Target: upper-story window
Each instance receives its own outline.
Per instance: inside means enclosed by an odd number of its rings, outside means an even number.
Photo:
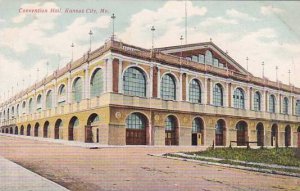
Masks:
[[[40,93],[37,98],[36,105],[36,107],[37,111],[41,111],[42,105],[42,96]]]
[[[276,102],[275,97],[274,95],[270,95],[269,98],[269,112],[274,113],[275,113],[275,106]]]
[[[207,50],[205,53],[205,64],[211,64],[209,65],[213,64],[213,57],[211,51]]]
[[[289,101],[287,97],[285,97],[283,101],[283,109],[282,107],[283,111],[282,109],[283,114],[288,114],[289,105]]]
[[[19,115],[19,104],[17,104],[17,106],[16,113],[18,117]]]
[[[9,119],[10,115],[10,113],[8,112],[10,112],[8,108],[7,110],[7,119]]]
[[[223,89],[221,85],[221,84],[218,83],[217,85],[216,83],[213,89],[213,105],[218,106],[223,106]]]
[[[49,90],[46,95],[46,108],[48,109],[52,108],[52,92],[53,91]]]
[[[82,99],[82,92],[83,94],[82,87],[82,81],[80,77],[79,77],[75,79],[73,83],[72,89],[72,93],[73,101],[76,102],[80,102]]]
[[[66,94],[66,88],[64,84],[61,84],[58,90],[58,104],[60,105],[64,103],[65,103],[66,97],[65,98]]]
[[[164,75],[161,81],[161,98],[167,100],[176,100],[176,85],[174,76],[170,74],[165,74],[167,75]]]
[[[198,80],[194,79],[190,82],[189,89],[189,101],[193,103],[201,103],[201,87]]]
[[[124,94],[129,95],[135,96],[146,97],[146,78],[144,72],[140,69],[136,67],[129,67],[125,72],[123,76],[123,88]]]
[[[245,99],[243,90],[240,88],[236,88],[234,92],[233,98],[234,102],[234,107],[237,108],[244,109],[245,107]]]
[[[200,61],[198,59],[198,56],[193,55],[192,57],[192,61],[196,62]]]
[[[22,113],[25,114],[26,112],[26,101],[23,101],[22,106]]]
[[[30,98],[29,103],[29,113],[30,115],[33,111],[33,100],[34,99]]]
[[[254,97],[254,110],[257,111],[261,111],[261,96],[259,92],[257,92],[259,91],[255,92]]]
[[[199,58],[199,63],[204,63],[205,62],[204,55],[200,54],[199,53],[199,57],[198,60]]]
[[[296,103],[296,115],[300,115],[300,100],[297,100]]]
[[[99,68],[95,70],[92,76],[90,83],[90,92],[91,98],[98,96],[103,92],[103,74],[102,69]]]
[[[15,106],[12,106],[11,113],[12,117],[14,117],[15,112],[14,107]]]
[[[219,67],[219,60],[217,59],[213,59],[213,64],[214,66]]]

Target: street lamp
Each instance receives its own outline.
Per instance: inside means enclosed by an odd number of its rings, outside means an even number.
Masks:
[[[112,40],[114,40],[114,22],[116,17],[114,13],[113,13],[111,17],[113,23],[112,30]]]
[[[92,30],[91,29],[89,33],[88,33],[90,36],[90,46],[89,51],[91,51],[91,37],[93,34]]]

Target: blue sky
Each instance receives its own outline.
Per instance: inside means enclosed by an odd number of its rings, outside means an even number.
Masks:
[[[59,67],[64,66],[71,58],[71,43],[75,43],[74,52],[74,59],[79,57],[89,49],[89,30],[93,30],[92,43],[92,49],[97,48],[108,38],[112,31],[111,14],[115,13],[116,17],[115,24],[115,31],[118,39],[128,43],[147,48],[151,48],[151,26],[155,25],[155,47],[180,44],[179,36],[184,35],[184,1],[161,1],[155,0],[136,1],[132,0],[106,1],[95,0],[83,1],[75,0],[71,2],[66,0],[62,1],[14,1],[0,0],[0,93],[1,99],[12,94],[12,86],[14,93],[44,77],[47,73],[47,62],[49,63],[48,74]],[[300,75],[295,72],[300,70],[300,26],[297,20],[300,16],[300,2],[244,1],[240,2],[232,1],[187,1],[188,19],[188,43],[194,43],[208,41],[211,37],[213,42],[225,51],[244,67],[246,67],[246,57],[249,57],[249,71],[257,76],[262,76],[262,61],[265,61],[265,77],[275,81],[275,67],[279,66],[278,75],[281,81],[288,83],[288,70],[291,69],[291,83],[300,87]],[[28,9],[47,9],[48,11],[52,8],[62,9],[62,13],[20,13],[19,8]],[[65,13],[65,9],[78,9],[82,10],[95,9],[98,13]],[[100,13],[100,9],[106,9],[108,13]]]

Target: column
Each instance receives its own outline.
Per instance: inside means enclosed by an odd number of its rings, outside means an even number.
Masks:
[[[207,80],[206,78],[207,88],[207,103],[209,106],[212,102],[211,101],[211,80],[209,77]]]
[[[119,93],[123,93],[123,75],[122,77],[123,69],[123,60],[121,59],[119,59],[119,67],[118,72],[119,70],[118,79],[118,91]],[[148,92],[147,90],[146,92]],[[147,82],[148,84],[148,81]],[[148,88],[147,89],[148,91]]]
[[[113,90],[113,78],[112,71],[113,73],[112,68],[112,58],[110,58],[106,60],[106,91],[108,92],[112,92]]]
[[[69,72],[67,84],[67,98],[66,102],[70,104],[71,102],[72,104],[72,93],[71,78],[71,72]]]
[[[85,77],[83,78],[85,78],[84,81],[84,91],[85,89],[84,97],[85,99],[89,99],[90,97],[90,90],[89,75],[89,63],[87,63],[87,64],[84,68]]]
[[[158,69],[157,74],[157,88],[158,86],[157,91],[157,97],[160,98],[161,98],[160,89],[161,82],[160,81],[161,78],[160,69],[158,66],[157,69],[158,67],[157,71]]]

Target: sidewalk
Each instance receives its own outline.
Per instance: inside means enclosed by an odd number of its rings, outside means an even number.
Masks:
[[[61,186],[30,171],[17,164],[10,161],[0,156],[0,190],[3,191],[21,191],[19,190],[26,191],[67,191],[67,189]]]

